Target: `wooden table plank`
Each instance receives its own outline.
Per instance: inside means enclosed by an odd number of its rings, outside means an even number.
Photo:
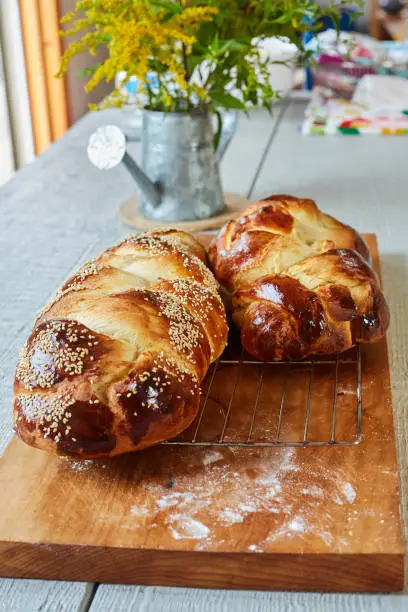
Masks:
[[[361,231],[378,234],[380,252],[400,252],[408,255],[405,229],[408,224],[408,208],[407,204],[408,184],[407,159],[408,139],[403,137],[365,136],[302,136],[300,129],[305,105],[305,101],[292,101],[286,113],[267,156],[253,193],[253,199],[267,196],[273,193],[285,193],[314,198],[325,212],[338,216],[343,221],[351,224]]]
[[[248,116],[240,115],[237,131],[231,144],[224,157],[221,167],[221,177],[224,191],[230,191],[250,197],[254,179],[263,160],[263,155],[270,142],[274,129],[280,118],[281,106],[276,106],[276,112],[271,116],[265,111],[255,111]]]
[[[0,612],[57,612],[85,612],[89,606],[90,600],[94,593],[93,585],[85,583],[75,583],[27,580],[5,579],[0,579]]]
[[[125,612],[142,610],[146,612],[228,612],[232,610],[246,612],[287,612],[291,611],[336,612],[406,612],[407,600],[405,596],[397,595],[386,596],[291,593],[280,592],[272,593],[253,591],[228,591],[157,587],[142,587],[109,585],[101,585],[98,589],[89,612],[105,612],[110,609],[119,612]]]

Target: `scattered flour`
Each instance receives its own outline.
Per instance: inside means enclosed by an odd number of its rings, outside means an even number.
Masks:
[[[343,505],[343,498],[337,493],[335,493],[332,498],[335,503],[339,505]]]
[[[186,503],[193,501],[194,497],[193,493],[188,492],[184,493],[175,492],[171,492],[157,500],[156,499],[156,504],[159,509],[162,510],[166,509],[170,507],[177,506],[179,507]]]
[[[133,505],[130,510],[131,514],[136,517],[142,517],[146,516],[150,514],[149,509],[145,507]]]
[[[318,538],[329,548],[345,546],[344,541],[334,537],[332,533],[334,517],[323,507],[326,499],[342,505],[352,504],[357,495],[353,487],[338,471],[331,471],[324,460],[317,460],[309,473],[311,479],[309,485],[305,487],[303,474],[293,448],[283,450],[278,462],[266,454],[260,456],[257,452],[250,453],[244,464],[235,462],[234,458],[216,450],[207,451],[198,456],[193,466],[200,471],[193,477],[187,472],[178,476],[171,491],[159,484],[150,490],[156,490],[156,500],[147,508],[132,506],[130,512],[133,517],[142,517],[147,529],[157,524],[157,531],[164,529],[163,537],[169,536],[176,540],[196,540],[195,550],[213,550],[220,549],[230,526],[242,524],[249,516],[259,513],[271,515],[269,532],[260,534],[260,540],[249,545],[247,550],[253,552],[268,550],[275,541]]]
[[[334,542],[334,538],[332,534],[328,531],[319,530],[317,534],[320,538],[327,546],[331,546]],[[343,546],[345,542],[344,540],[343,540],[342,541]]]
[[[251,513],[259,511],[257,505],[253,502],[248,502],[250,503],[239,503],[238,508],[239,512],[246,513]]]
[[[333,501],[339,505],[348,504],[352,504],[356,497],[356,492],[352,486],[349,482],[345,482],[338,485],[339,489],[333,496]]]
[[[288,529],[291,531],[300,532],[304,532],[305,530],[305,523],[303,519],[301,518],[296,518],[292,520],[291,520],[289,524],[288,525]]]
[[[214,450],[209,452],[204,456],[204,457],[202,461],[203,465],[208,465],[219,461],[223,459],[223,455],[219,452]]]
[[[228,525],[234,524],[235,523],[239,523],[243,522],[245,516],[236,511],[227,508],[221,513],[220,517],[221,521]]]
[[[257,470],[254,476],[247,476],[243,471],[232,471],[229,464],[217,464],[225,456],[216,450],[208,451],[200,461],[206,466],[212,466],[205,473],[205,486],[197,485],[189,491],[181,493],[174,491],[168,492],[156,501],[156,507],[159,512],[168,511],[165,521],[173,538],[178,539],[187,538],[201,540],[200,549],[205,549],[205,542],[212,542],[211,525],[226,527],[243,522],[248,515],[259,512],[267,512],[278,515],[282,512],[283,499],[279,497],[282,487],[278,476],[287,471],[293,472],[299,468],[292,464],[294,449],[286,449],[281,463],[257,464]],[[208,527],[199,521],[200,512],[204,510],[211,518],[211,523]],[[225,497],[220,493],[223,489],[228,491],[229,506],[225,507]],[[290,506],[282,513],[290,512]]]
[[[312,485],[308,487],[307,487],[302,490],[303,495],[310,495],[313,497],[320,498],[324,498],[324,492],[321,488],[316,485]]]
[[[173,518],[174,524],[170,525],[170,531],[173,537],[178,540],[181,539],[191,539],[200,540],[207,537],[210,533],[210,529],[202,523],[188,516],[178,515],[174,515]]]
[[[349,503],[352,504],[354,501],[356,497],[356,493],[354,489],[351,484],[348,482],[342,486],[342,490],[344,495]]]
[[[69,464],[70,468],[74,471],[80,472],[89,470],[95,467],[95,462],[93,460],[89,459],[80,461],[70,460],[68,459]]]
[[[266,474],[257,478],[256,482],[261,485],[265,485],[265,490],[264,495],[266,499],[271,499],[276,498],[278,494],[282,492],[282,487],[276,475]],[[276,500],[279,501],[279,499]]]

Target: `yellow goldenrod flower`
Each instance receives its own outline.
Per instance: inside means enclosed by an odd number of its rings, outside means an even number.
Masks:
[[[261,57],[255,40],[284,35],[302,47],[302,33],[310,22],[317,22],[324,13],[333,16],[335,10],[332,6],[322,9],[312,0],[276,0],[265,2],[256,0],[161,0],[77,0],[75,9],[64,16],[60,22],[70,25],[60,35],[67,37],[80,34],[81,38],[71,43],[63,55],[58,77],[66,72],[70,60],[79,53],[87,52],[95,56],[100,48],[107,50],[107,58],[95,69],[85,88],[90,92],[101,80],[112,81],[118,72],[124,71],[131,76],[135,76],[148,98],[150,106],[168,110],[189,109],[191,104],[210,103],[215,107],[240,104],[239,100],[222,94],[226,91],[240,89],[244,103],[259,104],[269,107],[275,95],[270,79],[266,60]],[[124,103],[122,97],[116,94],[109,97],[108,101],[112,106]],[[157,85],[150,86],[148,76],[153,74],[157,76]],[[201,70],[199,87],[195,74]]]

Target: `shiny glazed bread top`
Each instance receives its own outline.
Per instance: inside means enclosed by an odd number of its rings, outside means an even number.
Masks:
[[[329,354],[344,351],[359,341],[372,341],[382,337],[388,325],[389,313],[377,276],[370,266],[370,254],[365,241],[354,229],[321,212],[312,200],[283,195],[277,195],[252,204],[235,220],[227,223],[210,245],[209,256],[215,275],[232,297],[233,319],[241,329],[241,339],[246,350],[258,359],[273,360],[300,358],[315,354]]]
[[[188,426],[197,414],[199,403],[199,385],[210,364],[224,349],[227,336],[225,312],[217,290],[217,283],[205,263],[205,250],[194,238],[178,230],[163,230],[128,238],[84,266],[67,281],[38,317],[18,362],[15,381],[14,420],[17,433],[26,443],[48,451],[87,457],[118,454],[147,447],[176,436]]]

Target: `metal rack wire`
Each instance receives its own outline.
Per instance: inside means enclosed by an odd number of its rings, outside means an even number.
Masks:
[[[167,445],[192,446],[264,447],[350,446],[358,444],[362,437],[361,374],[361,350],[358,346],[347,353],[330,358],[320,358],[298,361],[266,362],[255,361],[242,351],[236,356],[225,353],[213,366],[205,380],[200,411],[192,426],[178,438],[163,443]],[[340,406],[342,399],[346,396],[347,406]],[[250,402],[247,397],[249,390],[253,397]]]

